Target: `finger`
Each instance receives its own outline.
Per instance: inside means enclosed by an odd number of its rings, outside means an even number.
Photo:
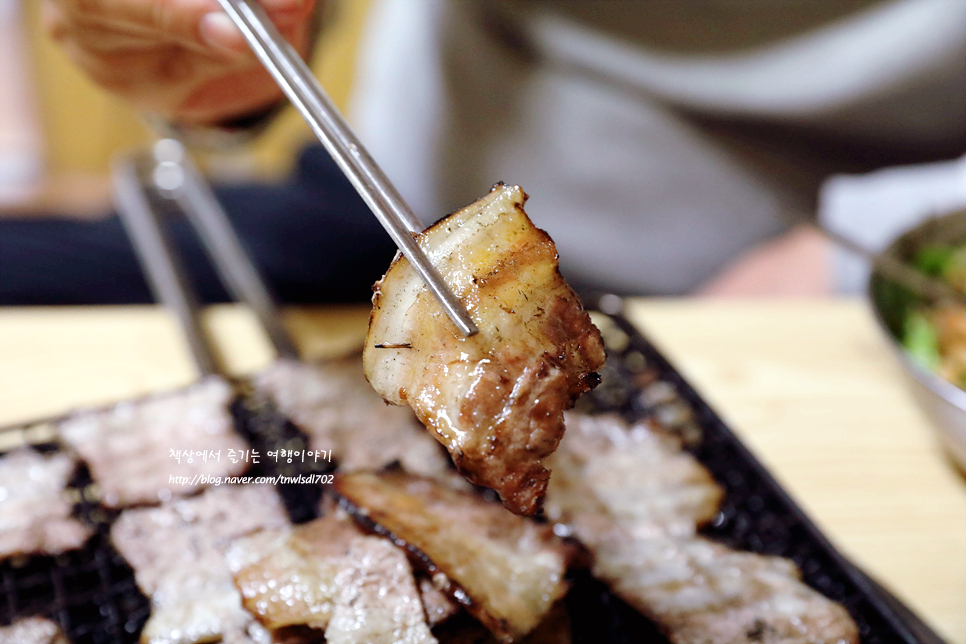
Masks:
[[[220,11],[206,13],[200,20],[199,31],[204,42],[212,47],[230,52],[244,52],[247,46],[244,37],[232,20],[227,14]]]
[[[216,48],[232,52],[247,51],[248,46],[244,37],[229,16],[225,13],[219,11],[208,13],[202,17],[199,28],[202,39],[208,44]],[[281,11],[273,11],[269,16],[286,40],[292,41],[291,34],[300,32],[299,26],[303,28],[308,26],[309,15],[311,11],[311,5],[307,3],[297,9]]]
[[[196,33],[187,38],[177,37],[177,30],[165,32],[136,11],[130,9],[134,5],[142,8],[154,0],[125,0],[116,4],[128,11],[107,12],[111,3],[100,0],[43,0],[41,17],[44,28],[53,40],[65,47],[70,43],[70,51],[76,53],[80,51],[95,54],[106,54],[116,50],[137,49],[148,49],[176,44],[198,52],[211,54],[212,48],[201,41],[200,36]]]
[[[60,28],[72,33],[78,40],[84,40],[87,30],[95,26],[112,27],[127,33],[138,32],[162,42],[192,42],[197,44],[201,42],[197,24],[203,15],[217,8],[217,0],[56,0],[55,4],[59,7],[61,20]]]
[[[82,49],[92,55],[105,55],[132,50],[155,49],[162,46],[172,46],[171,42],[159,39],[156,32],[152,32],[134,25],[92,21],[81,26],[71,21],[62,26],[58,25],[49,29],[53,38],[63,46],[69,43],[74,47]],[[187,50],[195,50],[202,56],[208,49],[200,45],[182,45]]]
[[[62,18],[60,28],[74,31],[78,39],[85,39],[85,31],[95,25],[106,27],[110,26],[128,34],[139,33],[162,42],[175,42],[192,46],[208,47],[213,46],[236,51],[242,50],[240,36],[221,18],[216,19],[211,16],[220,14],[220,6],[216,0],[56,0]],[[264,0],[273,20],[286,18],[304,15],[305,0]],[[202,27],[203,21],[207,23],[215,22],[216,27]]]

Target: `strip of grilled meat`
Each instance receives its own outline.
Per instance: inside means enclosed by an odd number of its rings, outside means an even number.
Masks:
[[[581,393],[594,386],[605,356],[601,337],[576,295],[559,273],[556,249],[548,234],[534,226],[522,209],[526,196],[520,188],[499,184],[482,199],[436,223],[419,236],[419,243],[479,327],[479,334],[464,338],[439,306],[405,257],[398,255],[383,278],[376,284],[370,326],[364,353],[366,375],[375,390],[392,404],[410,404],[423,424],[446,447],[460,472],[472,483],[497,490],[506,507],[517,514],[532,515],[539,509],[550,475],[544,460],[554,451],[564,431],[563,414]]]

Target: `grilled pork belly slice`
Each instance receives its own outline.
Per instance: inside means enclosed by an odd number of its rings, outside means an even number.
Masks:
[[[410,565],[404,552],[385,540],[373,537],[357,537],[352,542],[343,564],[334,581],[339,591],[325,635],[327,644],[437,644],[426,623],[423,608]]]
[[[467,339],[456,329],[405,257],[398,255],[383,278],[375,286],[369,331],[364,351],[365,374],[376,391],[391,404],[410,405],[433,436],[446,447],[460,472],[472,483],[496,490],[509,510],[527,516],[538,511],[550,474],[543,461],[555,450],[564,429],[563,411],[572,405],[577,396],[593,386],[605,358],[601,336],[575,294],[559,273],[555,246],[547,234],[533,225],[522,208],[526,197],[521,189],[500,184],[482,199],[434,224],[417,238],[420,245],[481,330]]]
[[[409,570],[409,582],[396,568],[398,562],[381,551],[384,540],[365,536],[342,509],[332,509],[323,517],[301,525],[278,530],[267,530],[234,540],[226,555],[235,583],[241,594],[244,607],[272,632],[299,625],[325,631],[336,613],[342,615],[342,626],[335,626],[336,632],[346,631],[345,617],[365,605],[367,613],[371,613],[369,628],[388,623],[380,607],[368,607],[369,591],[377,589],[387,606],[400,605],[400,618],[409,619],[409,604],[413,606],[420,618],[431,626],[451,617],[458,609],[450,600],[431,585],[417,584]],[[365,598],[342,605],[350,596],[344,594],[349,581],[353,579],[363,585],[356,589]],[[375,562],[396,561],[384,569],[380,566],[360,570],[362,559],[370,554]],[[409,567],[402,552],[398,551],[408,571]],[[419,589],[414,600],[410,587]],[[379,577],[380,571],[386,572],[384,578]]]
[[[654,430],[646,423],[628,424],[618,416],[568,413],[566,419],[568,431],[552,461],[555,473],[551,481],[545,508],[548,518],[559,523],[568,523],[576,513],[605,512],[632,534],[643,536],[658,534],[685,536],[694,534],[696,527],[709,521],[716,515],[724,492],[707,470],[690,454],[682,450],[680,439],[664,432]]]
[[[66,453],[57,453],[47,456],[28,448],[22,448],[0,457],[0,559],[23,554],[57,554],[82,547],[92,533],[92,529],[71,516],[74,504],[66,497],[66,487],[77,466],[76,458]]]
[[[802,583],[798,569],[792,562],[782,558],[735,551],[697,536],[685,538],[661,537],[636,538],[617,530],[592,536],[580,530],[577,535],[588,543],[595,555],[594,575],[607,583],[629,604],[656,622],[672,642],[679,644],[732,644],[736,642],[799,644],[841,644],[859,642],[857,627],[843,608]]]
[[[235,583],[241,594],[244,607],[270,630],[299,625],[322,629],[328,625],[339,590],[335,580],[352,540],[363,535],[345,513],[333,513],[300,526],[259,533],[234,541],[226,554]]]
[[[396,460],[408,470],[435,477],[448,475],[451,470],[440,447],[421,427],[409,409],[386,405],[366,381],[360,356],[355,356],[318,363],[306,363],[289,360],[278,360],[253,378],[256,391],[272,400],[279,410],[308,435],[312,449],[331,451],[341,470],[380,469]]]
[[[154,508],[124,510],[112,527],[111,538],[116,548],[132,566],[137,585],[151,601],[151,614],[142,632],[142,644],[190,644],[216,641],[247,642],[253,617],[242,608],[241,598],[234,584],[224,552],[230,542],[240,536],[264,529],[280,528],[288,524],[287,515],[274,490],[268,485],[211,487],[198,496],[179,500]]]
[[[690,455],[679,450],[675,441],[641,423],[630,427],[617,417],[589,417],[572,414],[568,418],[569,428],[554,459],[554,473],[546,504],[549,516],[570,525],[575,535],[594,556],[593,573],[629,604],[654,621],[675,644],[731,644],[741,642],[800,644],[834,644],[858,641],[857,627],[843,608],[805,585],[795,565],[786,559],[736,551],[696,535],[696,528],[715,514],[722,494],[701,465]]]
[[[205,486],[193,482],[198,476],[217,477],[240,475],[248,465],[243,458],[229,459],[229,450],[244,452],[249,446],[234,431],[228,407],[234,394],[225,379],[209,377],[182,391],[146,399],[121,403],[109,409],[78,412],[60,425],[60,434],[89,464],[92,476],[101,490],[102,502],[110,507],[155,503],[176,496],[190,495]],[[170,482],[170,475],[185,477],[188,483],[175,485]],[[178,460],[171,455],[172,450],[193,453]],[[207,457],[198,457],[199,452],[205,452]]]
[[[396,470],[376,474],[360,472],[337,475],[335,485],[347,508],[362,526],[385,536],[408,551],[416,562],[424,567],[442,589],[459,602],[502,641],[517,641],[537,626],[567,589],[565,581],[566,555],[564,544],[553,535],[550,526],[536,524],[474,494],[445,487],[435,481]]]
[[[70,644],[56,623],[41,617],[30,617],[19,620],[8,626],[0,627],[0,644]]]

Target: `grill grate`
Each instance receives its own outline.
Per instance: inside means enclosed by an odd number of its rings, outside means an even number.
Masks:
[[[309,439],[292,421],[278,411],[274,403],[243,384],[241,393],[233,402],[230,409],[239,433],[262,455],[259,463],[252,466],[251,474],[255,476],[283,476],[292,477],[331,473],[336,465],[327,461],[304,461],[293,459],[292,464],[282,459],[274,460],[266,457],[268,452],[281,449],[302,452],[309,450]],[[292,484],[277,486],[277,490],[292,523],[303,523],[318,517],[324,487],[311,485]]]
[[[624,317],[613,314],[595,319],[602,328],[609,355],[600,386],[580,400],[582,410],[618,412],[630,420],[652,418],[682,436],[689,450],[707,467],[727,492],[720,513],[702,533],[736,548],[789,557],[802,569],[805,581],[824,594],[844,605],[858,624],[863,644],[943,644],[942,640],[911,613],[842,558],[746,448],[668,362]],[[55,557],[20,558],[0,563],[0,623],[7,624],[19,617],[41,614],[57,621],[74,644],[126,644],[136,642],[150,611],[149,601],[136,589],[131,568],[109,543],[108,533],[114,517],[95,502],[88,471],[82,467],[70,486],[78,494],[77,514],[98,529],[84,549]],[[651,623],[626,605],[585,572],[576,572],[566,601],[571,613],[575,644],[606,642],[617,644],[667,641]],[[244,390],[231,408],[239,431],[257,450],[298,449],[306,437],[271,406]],[[321,489],[292,484],[278,489],[293,521],[301,523],[316,516]],[[263,458],[260,475],[310,473],[306,470],[286,471],[286,464]],[[57,449],[56,444],[44,444],[39,449]]]
[[[110,543],[109,530],[115,514],[107,511],[94,501],[94,490],[87,466],[81,465],[67,487],[78,499],[75,505],[74,516],[95,528],[96,532],[81,549],[53,556],[16,557],[0,563],[3,597],[0,607],[0,624],[8,624],[21,617],[41,615],[57,623],[74,644],[134,644],[150,612],[150,602],[136,587],[132,569]],[[59,446],[49,443],[32,446],[42,452],[55,451]]]
[[[899,602],[849,563],[833,546],[708,405],[648,340],[623,316],[612,313],[601,325],[609,357],[600,385],[583,402],[594,410],[621,413],[627,420],[654,419],[681,436],[688,450],[707,468],[726,492],[719,514],[701,533],[734,548],[790,558],[800,567],[804,581],[824,595],[842,604],[856,621],[863,644],[943,644],[943,640]],[[628,617],[618,601],[601,586],[599,604],[616,606],[606,610],[605,625],[613,621],[632,623],[637,616]],[[625,627],[647,641],[653,641],[646,628],[638,624]]]

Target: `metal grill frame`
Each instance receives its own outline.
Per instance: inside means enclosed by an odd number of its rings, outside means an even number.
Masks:
[[[790,558],[801,568],[805,582],[845,607],[858,623],[862,644],[946,644],[925,623],[842,556],[719,417],[660,352],[620,312],[610,312],[602,318],[609,357],[599,387],[582,399],[580,406],[586,411],[617,412],[630,421],[651,419],[681,434],[688,448],[726,490],[719,515],[701,533],[735,548]],[[0,624],[7,624],[20,617],[40,614],[56,621],[74,644],[134,644],[148,616],[151,603],[137,589],[131,568],[110,544],[109,529],[115,515],[93,501],[89,472],[82,466],[69,487],[78,492],[77,516],[98,528],[96,534],[81,550],[52,557],[20,557],[0,563]],[[584,572],[576,572],[567,599],[573,625],[574,643],[667,642],[655,626],[609,592],[608,588]],[[273,449],[303,440],[296,428],[263,401],[253,399],[250,390],[238,398],[231,409],[239,432],[257,449]],[[309,520],[318,513],[318,494],[279,489],[293,522]],[[43,451],[60,448],[56,443],[47,442],[37,447]],[[6,429],[10,430],[55,422],[48,420]],[[294,472],[273,472],[270,462],[263,475]]]

